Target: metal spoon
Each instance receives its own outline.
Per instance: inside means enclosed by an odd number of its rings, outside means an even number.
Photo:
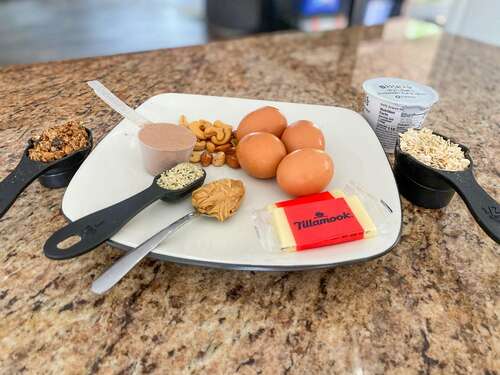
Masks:
[[[134,249],[129,252],[118,260],[92,283],[91,290],[97,294],[101,294],[109,290],[117,283],[138,263],[159,245],[164,240],[172,235],[180,228],[195,218],[202,215],[197,211],[193,211],[169,225]]]

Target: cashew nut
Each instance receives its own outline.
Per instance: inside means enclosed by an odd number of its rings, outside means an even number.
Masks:
[[[202,140],[206,139],[205,133],[204,132],[206,128],[206,123],[201,121],[194,121],[189,124],[188,127],[191,131],[197,138],[198,140]]]
[[[219,167],[225,164],[225,153],[221,151],[213,154],[212,163],[214,166]]]
[[[209,137],[214,136],[219,139],[222,139],[224,135],[223,129],[222,128],[218,128],[214,126],[210,126],[206,128],[205,127],[204,133],[205,137]]]
[[[205,149],[206,145],[207,142],[203,140],[196,142],[194,148],[195,151],[200,151]]]
[[[193,152],[190,158],[190,162],[195,163],[196,163],[200,162],[202,151],[193,151]]]
[[[230,128],[232,131],[232,126],[224,123],[222,121],[218,120],[216,120],[215,122],[214,120],[213,126],[217,127],[218,128],[225,128],[223,127]]]
[[[231,128],[227,127],[218,127],[213,126],[206,128],[204,132],[205,137],[210,137],[211,142],[217,145],[222,145],[226,143],[228,143],[231,138],[232,134],[232,132]]]
[[[203,167],[208,167],[212,162],[212,154],[206,151],[201,152],[201,156],[200,160]]]
[[[232,134],[232,132],[230,128],[224,127],[226,128],[223,128],[224,135],[223,139],[217,144],[222,145],[227,143],[230,141]],[[213,137],[211,138],[212,142],[215,143],[213,139]]]
[[[206,143],[206,147],[207,151],[211,153],[215,152],[215,148],[216,148],[215,144],[210,141],[207,141]]]

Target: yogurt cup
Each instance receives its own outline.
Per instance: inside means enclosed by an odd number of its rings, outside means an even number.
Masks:
[[[438,93],[430,87],[408,80],[382,77],[368,80],[363,83],[363,89],[366,95],[364,101],[363,115],[370,125],[374,130],[386,153],[394,153],[395,147],[399,134],[410,128],[421,128],[426,116],[433,104],[437,102],[439,98]]]

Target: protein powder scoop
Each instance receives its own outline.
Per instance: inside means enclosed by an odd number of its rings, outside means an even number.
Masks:
[[[165,170],[173,167],[177,164],[189,160],[197,138],[186,128],[172,124],[161,122],[154,123],[144,117],[120,99],[107,88],[100,81],[89,81],[87,83],[101,99],[113,109],[135,125],[140,129],[137,134],[144,167],[148,173],[154,176]]]

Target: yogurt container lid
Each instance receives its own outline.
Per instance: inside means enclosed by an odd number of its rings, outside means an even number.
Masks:
[[[432,88],[413,81],[396,78],[384,77],[380,77],[367,80],[363,84],[363,88],[366,93],[379,99],[391,103],[412,106],[416,106],[429,107],[433,104],[438,101],[439,97],[438,93]]]

